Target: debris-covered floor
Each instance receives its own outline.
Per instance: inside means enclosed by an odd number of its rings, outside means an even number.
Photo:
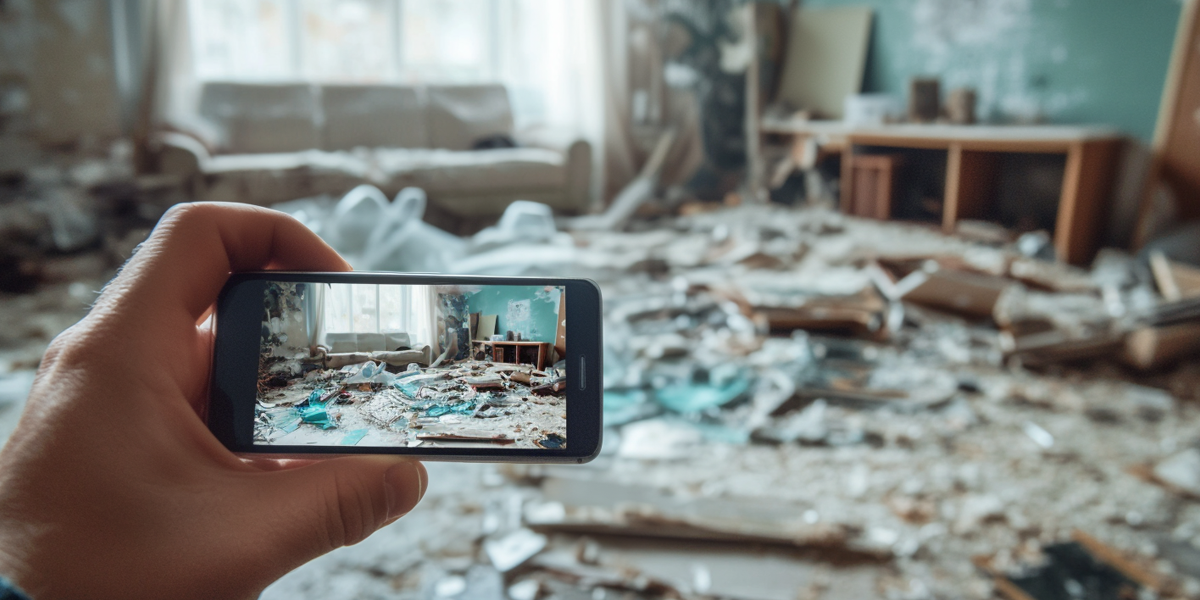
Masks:
[[[519,365],[469,360],[446,367],[421,367],[414,363],[398,374],[387,371],[385,365],[370,361],[337,369],[310,369],[302,377],[282,381],[283,386],[261,390],[256,413],[256,443],[283,445],[342,445],[347,446],[557,448],[566,447],[566,399],[560,376]]]
[[[776,600],[831,598],[1037,598],[1200,597],[1200,364],[1191,358],[1172,365],[1171,334],[1196,325],[1194,299],[1164,300],[1147,270],[1129,256],[1104,252],[1090,271],[1058,266],[993,234],[951,239],[922,226],[852,220],[825,211],[743,207],[633,224],[632,231],[561,234],[486,248],[457,263],[460,270],[592,277],[605,295],[605,441],[603,455],[587,466],[517,466],[430,464],[430,491],[415,512],[356,546],[334,552],[299,569],[269,588],[263,598],[726,598]],[[13,372],[4,376],[0,397],[18,398],[40,346],[84,311],[86,293],[100,282],[82,282],[78,301],[66,282],[2,300],[5,322],[45,323],[40,338],[4,333]],[[340,389],[335,382],[306,382],[295,397]],[[14,421],[18,399],[1,416]]]

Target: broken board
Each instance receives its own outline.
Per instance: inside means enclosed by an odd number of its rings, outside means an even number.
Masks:
[[[515,440],[504,435],[488,430],[441,426],[435,425],[423,429],[417,434],[416,438],[423,441],[468,442],[502,444],[512,444]]]

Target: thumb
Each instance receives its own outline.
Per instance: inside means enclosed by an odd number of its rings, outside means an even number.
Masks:
[[[297,565],[340,547],[359,543],[380,528],[412,510],[423,496],[427,486],[427,472],[420,462],[405,458],[373,456],[369,457],[348,457],[318,461],[308,465],[264,474],[272,480],[266,489],[259,488],[259,500],[271,503],[275,508],[270,512],[278,518],[270,527],[273,548],[294,555],[289,558]]]

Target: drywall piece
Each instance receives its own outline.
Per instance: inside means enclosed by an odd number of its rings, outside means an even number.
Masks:
[[[818,117],[840,119],[843,115],[843,102],[847,96],[861,91],[872,21],[872,9],[864,7],[841,7],[837,8],[802,8],[793,13],[782,82],[778,99],[798,109],[811,111]]]
[[[601,564],[623,571],[633,570],[652,580],[664,582],[678,589],[705,596],[747,600],[792,600],[796,598],[819,598],[831,600],[878,597],[878,583],[887,573],[886,566],[864,561],[847,561],[832,553],[797,553],[775,548],[744,548],[715,543],[660,540],[637,540],[605,538],[599,543]]]
[[[852,539],[852,527],[832,522],[812,523],[804,519],[805,506],[756,498],[717,498],[673,496],[651,487],[618,484],[607,481],[552,477],[541,482],[545,502],[527,506],[524,513],[525,524],[530,528],[576,533],[633,537],[643,541],[651,539],[701,540],[760,544],[786,547],[836,549],[861,559],[888,558],[889,552],[869,547],[859,547]]]
[[[483,341],[490,340],[492,335],[496,333],[496,326],[498,315],[492,315],[480,314],[478,318],[478,325],[476,329],[474,339]]]

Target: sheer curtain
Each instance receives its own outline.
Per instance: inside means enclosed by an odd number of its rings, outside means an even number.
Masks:
[[[429,302],[431,286],[411,285],[331,284],[323,297],[323,333],[375,333],[398,332],[408,333],[413,347],[425,344],[436,346],[437,330],[430,327],[436,322],[429,316],[436,313],[436,308]]]
[[[317,346],[322,342],[325,332],[325,301],[327,284],[306,284],[305,303],[306,324],[308,335],[308,344],[311,354],[315,354]]]
[[[504,83],[509,90],[517,131],[542,128],[588,140],[594,148],[594,198],[608,198],[638,171],[640,156],[631,142],[626,0],[161,0],[153,3],[150,73],[145,79],[154,127],[203,131],[205,123],[194,114],[202,83],[213,80],[347,82],[418,84]]]

